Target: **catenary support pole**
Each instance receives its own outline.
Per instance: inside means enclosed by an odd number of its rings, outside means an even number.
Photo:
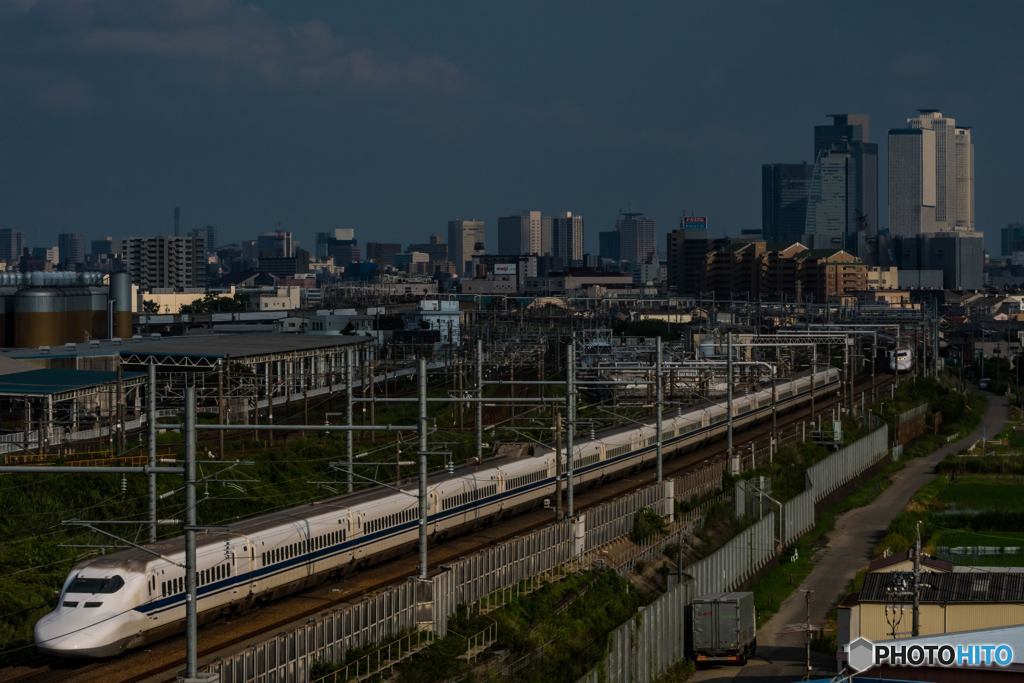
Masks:
[[[575,337],[573,334],[567,350],[567,367],[566,371],[567,385],[566,455],[567,489],[567,513],[570,518],[575,517],[574,498],[574,438],[576,414],[575,381]]]
[[[731,473],[737,476],[740,472],[738,459],[734,459],[733,434],[733,370],[732,347],[732,332],[727,332],[727,403],[726,407],[727,411],[727,457]]]
[[[428,457],[427,430],[427,378],[426,359],[422,357],[418,360],[419,417],[417,423],[419,455],[419,485],[418,490],[419,512],[419,578],[425,580],[428,576],[428,509],[427,486]]]
[[[351,349],[346,349],[344,353],[346,392],[346,416],[347,424],[351,427],[353,423],[353,386],[355,374]],[[346,457],[347,461],[346,478],[346,491],[352,493],[354,485],[353,480],[354,455],[353,432],[349,430],[346,434]]]
[[[147,419],[148,445],[148,457],[147,462],[150,468],[156,467],[157,455],[156,401],[156,366],[151,359],[148,368]],[[149,539],[151,543],[157,541],[157,487],[156,474],[151,472],[147,475],[149,516],[150,527],[149,532]]]
[[[659,334],[656,340],[656,437],[657,481],[659,482],[663,481],[663,436],[662,431],[664,390],[663,383],[663,370],[662,366],[663,358],[662,340]]]
[[[476,452],[477,464],[481,464],[483,457],[483,402],[482,402],[484,390],[483,377],[483,342],[479,337],[476,341],[476,395],[478,400],[475,407],[475,420]]]
[[[188,386],[186,390],[185,423],[185,495],[186,501],[185,520],[186,607],[186,678],[195,678],[197,673],[197,625],[196,542],[197,513],[196,508],[196,402],[194,386]]]

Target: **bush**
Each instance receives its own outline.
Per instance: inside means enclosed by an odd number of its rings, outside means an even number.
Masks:
[[[661,534],[665,533],[667,527],[663,518],[654,511],[648,508],[644,508],[635,514],[633,520],[633,528],[630,537],[634,543],[643,543]]]

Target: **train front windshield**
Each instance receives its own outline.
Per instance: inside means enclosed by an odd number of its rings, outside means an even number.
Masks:
[[[84,577],[79,576],[74,579],[68,587],[66,593],[91,594],[109,594],[117,592],[120,588],[124,586],[124,581],[120,576],[116,575],[111,577],[102,577],[98,578]]]

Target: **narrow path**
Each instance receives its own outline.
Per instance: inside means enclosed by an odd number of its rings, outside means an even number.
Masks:
[[[791,681],[800,679],[805,672],[805,642],[802,627],[806,619],[805,589],[813,591],[810,613],[812,624],[823,626],[831,607],[857,571],[871,560],[872,551],[885,533],[891,521],[902,512],[916,491],[934,478],[936,465],[949,455],[966,448],[980,438],[984,430],[991,435],[998,433],[1007,421],[1008,407],[1004,397],[990,397],[981,422],[967,437],[941,447],[927,456],[913,460],[893,476],[891,485],[877,498],[868,505],[851,510],[837,519],[835,527],[828,535],[826,547],[818,553],[813,570],[782,604],[779,610],[758,632],[758,657],[744,667],[720,667],[699,671],[692,681]],[[834,659],[812,653],[812,666],[818,676],[834,674]]]

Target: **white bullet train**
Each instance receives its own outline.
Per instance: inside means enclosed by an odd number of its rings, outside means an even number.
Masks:
[[[377,489],[335,498],[234,523],[223,529],[201,532],[197,541],[198,610],[201,622],[261,600],[271,600],[329,577],[335,577],[408,550],[419,540],[416,488],[402,493]],[[56,608],[36,622],[34,633],[36,645],[42,653],[74,657],[107,658],[182,630],[185,618],[184,539],[177,537],[146,546],[149,552],[134,548],[83,561],[74,567],[65,581]],[[517,508],[537,505],[555,493],[556,464],[553,449],[529,457],[496,461],[475,471],[435,477],[429,482],[428,533],[436,539],[465,530],[498,515],[505,515]],[[575,485],[593,484],[636,468],[655,459],[655,428],[653,424],[576,444],[573,452]],[[726,406],[718,402],[663,421],[663,452],[669,453],[695,447],[726,433]],[[734,399],[734,428],[741,428],[771,415],[771,388]],[[810,375],[777,384],[778,412],[795,408],[810,400]],[[815,374],[815,396],[834,393],[840,383],[837,369],[827,369]]]

